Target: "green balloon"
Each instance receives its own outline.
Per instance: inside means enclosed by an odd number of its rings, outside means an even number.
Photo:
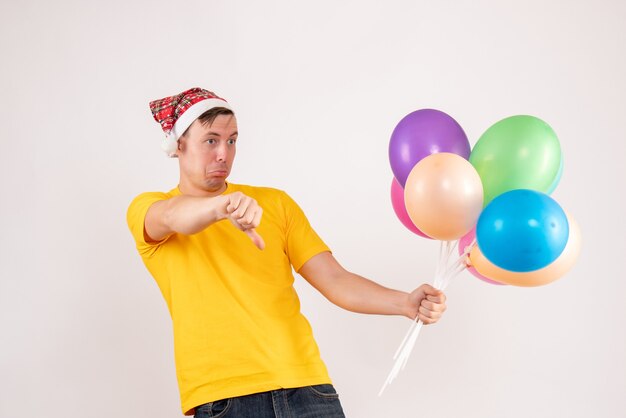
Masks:
[[[485,206],[497,196],[505,192],[516,189],[529,189],[547,193],[550,189],[558,173],[561,160],[561,150],[558,138],[553,130],[547,123],[536,117],[525,115],[519,115],[506,118],[494,124],[481,136],[471,152],[469,161],[477,171],[483,184]]]

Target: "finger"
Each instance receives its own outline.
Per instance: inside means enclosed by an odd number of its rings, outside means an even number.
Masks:
[[[229,203],[227,206],[227,211],[230,215],[231,214],[238,208],[242,198],[242,194],[240,193],[233,193],[229,195]]]
[[[439,295],[427,295],[425,299],[432,302],[437,303],[445,303],[446,299],[447,299],[444,293],[440,293]]]
[[[250,229],[244,231],[250,238],[253,242],[255,246],[257,246],[262,251],[265,247],[265,243],[262,237],[257,233],[255,229]]]
[[[432,319],[435,314],[435,312],[431,311],[426,308],[422,306],[420,306],[418,310],[419,314],[427,318]]]
[[[232,214],[233,218],[234,218],[238,221],[242,220],[253,205],[256,205],[255,201],[251,199],[243,199],[240,203],[238,208]]]
[[[248,226],[252,226],[252,224],[255,218],[257,213],[260,209],[256,203],[257,202],[254,202],[250,204],[246,210],[245,214],[243,215],[239,221],[242,225]]]
[[[430,311],[437,312],[444,312],[446,308],[447,307],[443,304],[434,303],[426,300],[422,300],[421,305],[423,307]]]
[[[438,319],[442,316],[442,312],[440,311],[435,311],[427,309],[423,307],[420,307],[419,312],[421,314],[431,319]]]
[[[257,228],[259,226],[263,211],[259,206],[257,209],[253,211],[248,210],[245,217],[237,221],[241,229],[245,230]]]
[[[420,307],[420,311],[419,309],[418,315],[423,322],[428,324],[429,323],[433,323],[439,320],[442,316],[440,312],[435,312],[424,309],[426,308]]]
[[[437,321],[429,317],[425,316],[420,313],[418,313],[418,318],[426,325],[432,324],[433,323]]]
[[[263,212],[263,210],[260,206],[258,209],[258,210],[255,215],[254,219],[252,223],[252,226],[256,228],[257,227],[260,225],[261,220]]]
[[[422,285],[424,291],[426,295],[438,296],[444,293],[441,290],[437,289],[432,286],[428,284],[423,284],[425,285]]]

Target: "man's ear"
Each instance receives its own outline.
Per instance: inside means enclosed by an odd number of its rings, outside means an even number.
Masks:
[[[184,141],[182,141],[182,137],[178,140],[177,141],[177,151],[185,151],[184,150]],[[178,152],[175,155],[176,158],[178,158]]]

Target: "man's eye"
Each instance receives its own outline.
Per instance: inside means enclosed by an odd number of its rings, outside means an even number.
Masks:
[[[236,139],[229,139],[228,143],[232,145],[234,145],[236,143]]]
[[[215,139],[208,139],[206,142],[210,144],[214,144],[215,143]]]

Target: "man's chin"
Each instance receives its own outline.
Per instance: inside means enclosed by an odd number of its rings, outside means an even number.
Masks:
[[[213,192],[211,193],[219,192],[224,190],[226,186],[226,177],[221,177],[219,178],[213,178],[205,182],[205,190],[208,192]]]

